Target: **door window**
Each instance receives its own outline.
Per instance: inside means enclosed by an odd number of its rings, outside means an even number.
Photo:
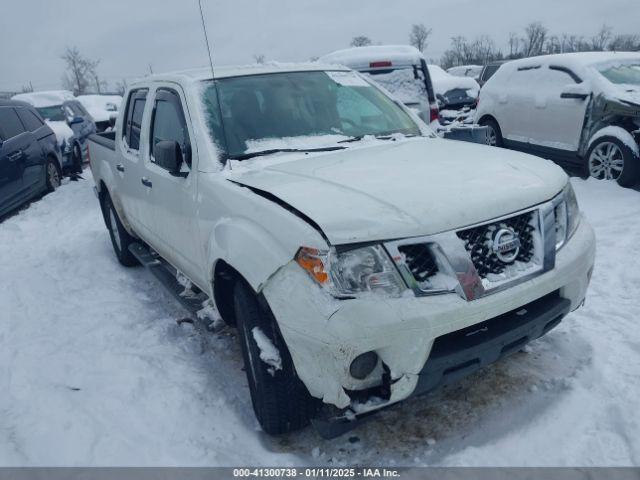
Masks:
[[[538,85],[538,89],[542,86],[547,87],[556,87],[561,88],[569,84],[576,83],[574,79],[569,74],[564,71],[555,69],[545,69],[543,73],[539,78],[540,83]]]
[[[18,108],[16,110],[20,119],[27,130],[34,132],[40,128],[44,125],[43,123],[37,115],[27,108]]]
[[[190,150],[191,152],[189,136],[184,114],[178,94],[174,91],[166,89],[160,89],[157,93],[152,120],[151,131],[151,161],[154,162],[155,148],[159,141],[174,141],[178,143],[181,149],[186,164],[191,167]]]
[[[0,134],[4,140],[9,139],[19,135],[26,131],[14,109],[9,107],[0,107]]]
[[[147,90],[134,90],[130,94],[125,115],[125,125],[123,131],[123,136],[129,149],[139,151],[140,137],[143,114],[146,102]]]

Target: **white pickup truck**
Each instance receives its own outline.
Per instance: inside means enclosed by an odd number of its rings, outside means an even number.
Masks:
[[[300,428],[312,421],[324,436],[339,434],[373,411],[460,378],[517,350],[557,325],[563,317],[583,303],[594,263],[595,233],[581,215],[566,173],[549,161],[498,148],[439,139],[412,112],[357,73],[344,68],[313,64],[220,68],[214,81],[209,71],[195,71],[147,77],[129,87],[114,132],[90,137],[90,162],[103,214],[118,260],[127,267],[141,262],[177,291],[176,277],[187,278],[200,298],[212,298],[225,323],[237,326],[256,417],[264,430],[272,435]]]

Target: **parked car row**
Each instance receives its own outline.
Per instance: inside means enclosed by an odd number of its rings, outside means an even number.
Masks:
[[[62,90],[19,94],[12,97],[13,101],[4,101],[0,106],[0,138],[2,153],[0,160],[0,216],[18,207],[43,191],[56,189],[63,175],[81,173],[87,152],[87,138],[97,131],[103,131],[113,126],[121,100],[121,96],[87,95],[75,98],[71,92]]]
[[[422,53],[412,46],[392,46],[377,46],[359,47],[341,50],[320,57],[319,61],[325,64],[334,64],[343,65],[361,73],[388,91],[404,104],[413,110],[438,133],[445,138],[486,143],[486,130],[472,125],[473,111],[480,87],[472,78],[458,77],[449,74],[436,65],[428,65]]]

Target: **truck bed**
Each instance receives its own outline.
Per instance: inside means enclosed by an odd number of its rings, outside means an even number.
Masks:
[[[96,143],[111,150],[115,151],[115,138],[116,132],[115,130],[107,132],[96,133],[89,136],[89,141]]]

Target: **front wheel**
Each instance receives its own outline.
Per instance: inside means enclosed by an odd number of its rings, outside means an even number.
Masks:
[[[120,263],[124,266],[131,267],[139,263],[133,254],[129,251],[129,246],[136,241],[125,229],[120,220],[117,212],[108,194],[104,200],[103,205],[106,223],[110,236],[114,251]]]
[[[603,136],[595,141],[590,147],[587,153],[587,164],[589,175],[597,179],[604,180],[616,180],[620,186],[627,187],[635,186],[640,179],[640,159],[630,147],[615,137],[611,136]]]
[[[303,428],[308,424],[315,402],[297,375],[287,348],[274,322],[259,303],[256,294],[244,281],[238,280],[234,288],[234,305],[246,373],[255,414],[263,430],[270,435],[283,434]]]

